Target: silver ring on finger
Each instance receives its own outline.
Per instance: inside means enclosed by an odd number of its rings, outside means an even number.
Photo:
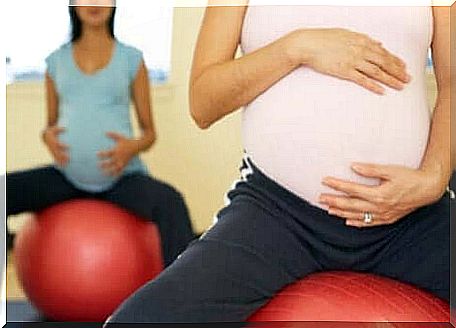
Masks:
[[[373,214],[369,212],[365,212],[363,216],[364,222],[366,224],[371,224],[373,220]]]

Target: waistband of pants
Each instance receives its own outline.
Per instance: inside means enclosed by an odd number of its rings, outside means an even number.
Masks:
[[[313,205],[301,197],[287,189],[278,183],[261,171],[261,169],[255,165],[252,159],[247,155],[244,156],[240,170],[243,178],[254,186],[269,198],[275,199],[286,203],[294,208],[298,207],[300,210],[309,211],[322,215],[328,215],[327,212],[320,208]]]
[[[290,204],[301,207],[327,214],[324,210],[309,203],[309,202],[290,191],[276,182],[261,171],[261,169],[256,166],[251,158],[245,153],[242,163],[241,170],[242,175],[249,181],[263,188],[268,192],[269,192]],[[451,199],[456,199],[456,170],[452,174],[450,182],[446,189],[446,194],[442,197],[447,197],[447,193]]]

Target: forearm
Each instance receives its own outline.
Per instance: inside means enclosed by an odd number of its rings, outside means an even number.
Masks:
[[[454,162],[452,163],[451,158],[454,158],[454,149],[452,149],[453,154],[450,154],[450,108],[449,87],[439,93],[439,97],[433,114],[429,139],[426,151],[421,164],[421,169],[432,174],[435,179],[434,183],[441,189],[442,193],[450,179],[452,171],[454,168]]]
[[[143,131],[142,135],[140,138],[133,140],[135,141],[134,148],[135,153],[139,154],[140,153],[146,151],[152,147],[156,140],[156,135],[153,129],[147,129]]]
[[[44,128],[41,133],[41,137],[43,141],[45,141],[47,132],[49,131],[49,129],[56,126],[58,121],[58,117],[57,113],[58,113],[56,104],[53,104],[48,101],[48,109],[47,114],[48,112],[47,119],[47,124]]]
[[[54,84],[52,80],[46,72],[45,79],[46,97],[47,119],[47,124],[45,129],[52,127],[56,125],[58,121],[58,96]]]
[[[451,109],[450,120],[450,134],[451,136],[450,141],[450,145],[451,151],[450,149],[451,157],[451,165],[452,171],[456,171],[456,104],[453,104]]]
[[[49,114],[47,121],[47,123],[46,128],[54,126],[57,124],[58,119],[56,115],[54,116],[50,116]]]
[[[228,62],[214,65],[208,68],[191,83],[190,96],[191,114],[201,128],[207,128],[218,120],[250,102],[298,66],[287,52],[289,47],[290,37],[286,36],[250,54]]]

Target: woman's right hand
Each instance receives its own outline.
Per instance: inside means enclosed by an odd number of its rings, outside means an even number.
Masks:
[[[67,152],[68,146],[60,142],[58,136],[66,129],[56,126],[51,126],[44,130],[42,137],[44,142],[48,148],[58,165],[64,166],[68,163],[69,157]]]
[[[329,28],[327,29],[303,29],[294,31],[289,35],[288,52],[291,59],[295,64],[308,66],[318,72],[354,82],[367,89],[378,94],[383,94],[385,90],[380,84],[381,83],[395,89],[400,90],[411,80],[406,71],[406,65],[402,60],[385,49],[380,42],[374,40],[367,35],[340,28]]]

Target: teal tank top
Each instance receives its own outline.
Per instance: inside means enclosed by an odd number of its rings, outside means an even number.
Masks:
[[[59,100],[59,111],[58,126],[66,129],[60,136],[60,141],[68,146],[69,162],[64,166],[54,165],[75,187],[90,192],[102,192],[111,188],[120,177],[107,176],[99,167],[100,160],[97,153],[102,150],[108,150],[115,146],[115,142],[105,135],[110,131],[119,133],[128,138],[132,138],[133,134],[129,110],[131,86],[138,70],[143,57],[141,51],[116,40],[114,52],[108,65],[104,68],[90,75],[81,71],[74,60],[71,42],[65,44],[53,52],[46,58],[47,70],[55,85]],[[148,173],[147,168],[137,155],[128,164],[124,169],[123,175],[137,172]]]

